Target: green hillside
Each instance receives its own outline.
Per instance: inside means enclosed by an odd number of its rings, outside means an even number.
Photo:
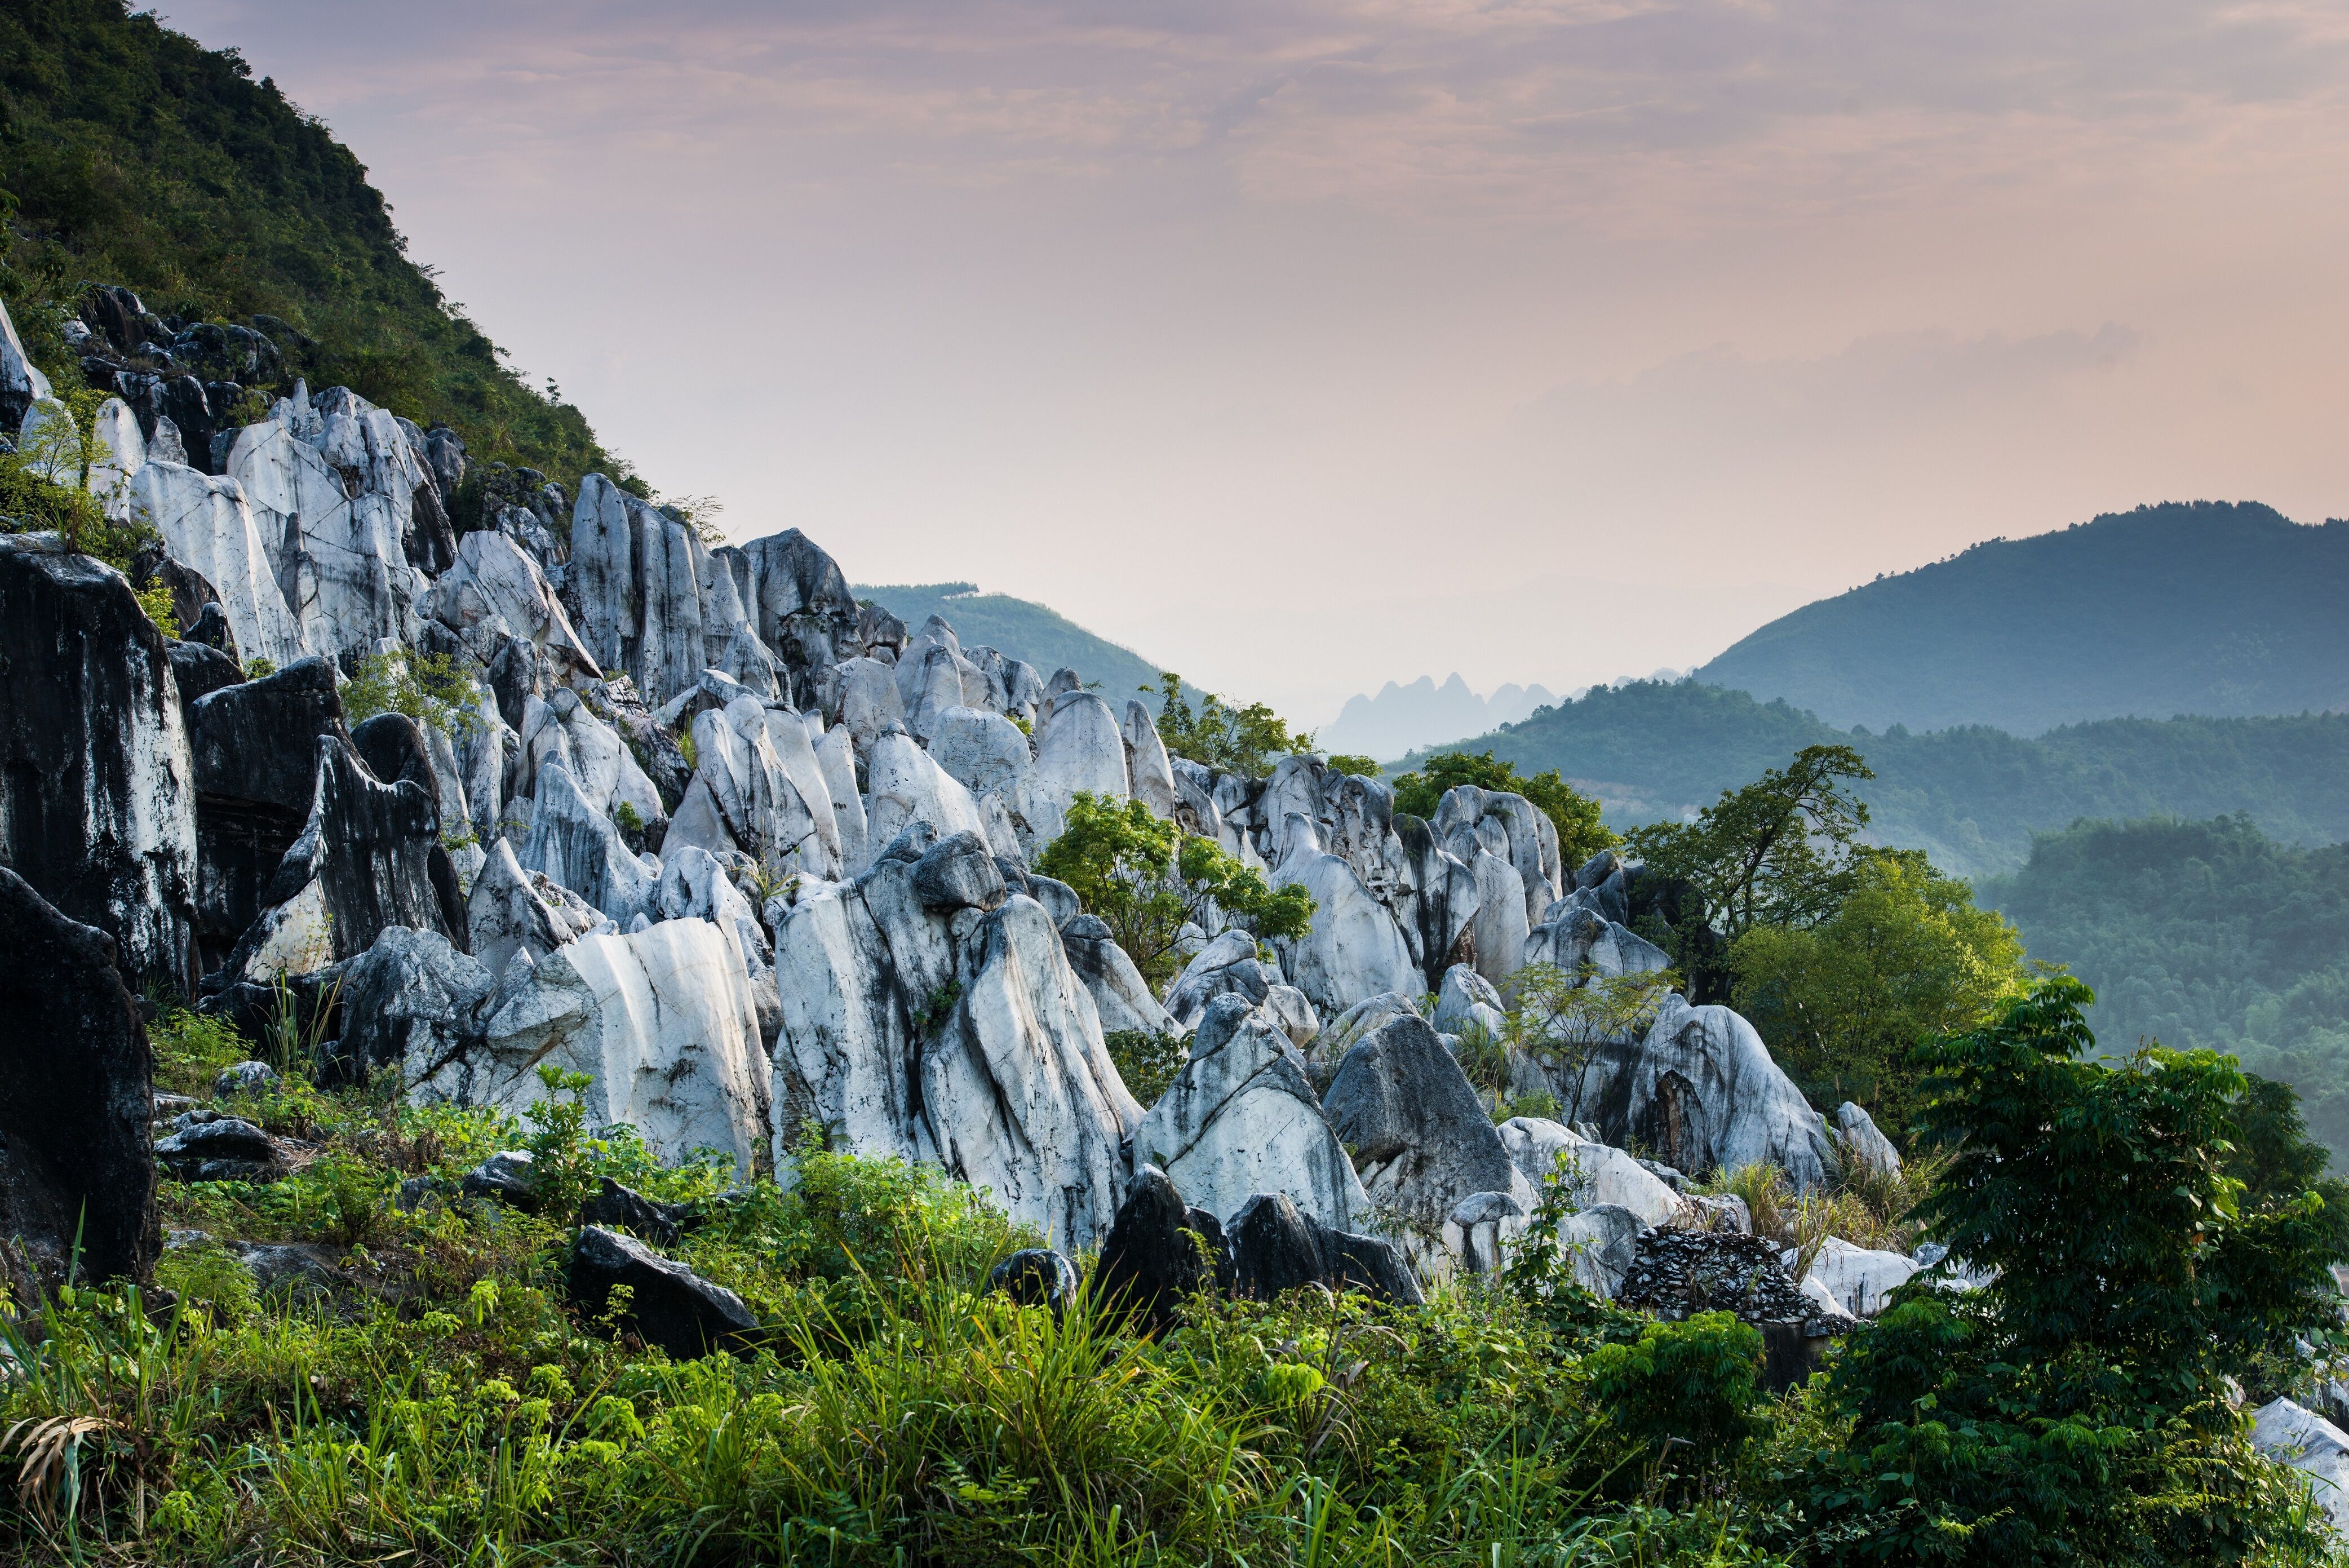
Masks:
[[[2312,1130],[2333,1150],[2337,1167],[2349,1163],[2349,843],[2306,850],[2280,846],[2243,818],[2087,823],[2036,840],[2027,863],[2013,876],[1982,883],[1978,892],[2017,924],[2033,958],[2065,962],[2097,992],[2093,1024],[2107,1050],[2126,1051],[2146,1035],[2172,1046],[2206,1045],[2238,1054],[2248,1070],[2293,1084],[2302,1094]]]
[[[965,646],[987,646],[1031,664],[1046,680],[1061,668],[1071,669],[1118,703],[1157,681],[1158,669],[1128,649],[1088,631],[1045,606],[999,593],[981,593],[969,582],[905,586],[856,586],[852,590],[858,597],[874,600],[916,630],[933,614],[944,617]]]
[[[2145,506],[2033,538],[1987,541],[1949,559],[1808,605],[1754,632],[1694,673],[1702,682],[1787,701],[1838,725],[1905,723],[1919,730],[1984,723],[2026,736],[2063,724],[2115,717],[2240,716],[2336,711],[2349,705],[2349,646],[2341,608],[2349,593],[2349,521],[2302,526],[2261,504],[2199,502]]]
[[[2068,726],[2027,738],[1981,726],[1922,733],[1839,730],[1793,706],[1688,680],[1602,688],[1462,747],[1491,751],[1529,774],[1554,767],[1603,802],[1609,823],[1619,827],[1683,815],[1814,743],[1849,742],[1866,755],[1878,776],[1860,790],[1872,807],[1874,835],[1888,843],[1926,849],[1943,868],[1972,877],[2013,871],[2031,855],[2033,834],[2062,829],[2079,817],[2213,816],[2241,812],[2280,841],[2314,845],[2349,838],[2349,714],[2258,719],[2115,720]]]
[[[128,286],[162,317],[260,326],[316,388],[339,383],[426,426],[440,421],[459,431],[476,466],[495,460],[533,467],[570,485],[586,470],[626,474],[574,407],[529,387],[474,324],[450,310],[428,270],[409,260],[388,208],[353,153],[230,50],[211,51],[118,0],[13,0],[0,11],[0,289],[32,355],[62,389],[84,381],[57,330],[87,283]]]

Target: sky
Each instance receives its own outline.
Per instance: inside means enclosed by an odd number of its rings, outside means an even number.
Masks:
[[[233,47],[357,151],[419,259],[534,383],[551,379],[665,496],[716,497],[736,539],[801,526],[861,583],[957,581],[1039,600],[1202,684],[1319,723],[1350,694],[1426,675],[1569,687],[1697,664],[1796,605],[1962,549],[2165,499],[2262,500],[2307,523],[2349,512],[2349,5],[2178,0],[1255,0],[1249,4],[706,4],[182,0],[163,19],[212,47]]]

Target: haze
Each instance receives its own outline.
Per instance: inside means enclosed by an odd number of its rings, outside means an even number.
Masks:
[[[863,583],[968,579],[1051,606],[1203,683],[1320,722],[1350,693],[1426,674],[1566,687],[1698,662],[1795,604],[1963,547],[2162,498],[2262,499],[2305,521],[2348,510],[2349,302],[2339,284],[2349,218],[2348,6],[2309,4],[1460,4],[646,5],[201,0],[166,20],[272,76],[367,161],[419,259],[535,381],[550,377],[665,495],[718,495],[734,537],[802,526]]]

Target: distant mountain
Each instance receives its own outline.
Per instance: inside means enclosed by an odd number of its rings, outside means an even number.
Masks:
[[[1488,697],[1479,697],[1455,671],[1440,687],[1425,675],[1407,686],[1390,680],[1375,697],[1357,695],[1347,701],[1338,720],[1315,733],[1322,750],[1384,759],[1398,756],[1417,747],[1439,744],[1521,720],[1558,699],[1539,684],[1528,688],[1506,683]]]
[[[2159,815],[2201,819],[2244,811],[2264,832],[2283,842],[2315,846],[2349,839],[2349,714],[2238,719],[2113,720],[2064,727],[2028,739],[1981,725],[1918,734],[1898,725],[1883,733],[1840,730],[1793,706],[1688,680],[1598,688],[1498,732],[1459,742],[1466,750],[1490,750],[1528,774],[1553,767],[1599,799],[1614,826],[1685,816],[1812,743],[1849,742],[1865,755],[1878,775],[1858,791],[1871,805],[1878,841],[1927,850],[1943,868],[1971,877],[2013,872],[2030,856],[2033,834],[2062,829],[2079,817],[2137,818]]]
[[[2263,504],[2200,502],[2142,507],[2033,538],[1983,542],[1949,559],[1811,604],[1758,629],[1694,672],[1702,682],[1789,701],[1837,725],[1904,723],[1920,731],[1982,722],[2028,736],[2060,724],[2116,717],[2244,716],[2342,711],[2349,702],[2349,521],[2300,525]]]
[[[981,592],[970,582],[903,586],[854,586],[851,590],[858,598],[874,600],[916,630],[933,614],[943,616],[964,645],[987,646],[1031,664],[1047,680],[1061,668],[1071,669],[1121,709],[1125,699],[1158,680],[1158,668],[1130,649],[1088,631],[1045,606],[1001,594]]]

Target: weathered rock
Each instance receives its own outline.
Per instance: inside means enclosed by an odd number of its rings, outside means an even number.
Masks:
[[[367,950],[388,925],[461,938],[444,906],[443,894],[454,895],[453,875],[444,888],[432,876],[432,858],[446,860],[431,795],[413,780],[386,785],[376,781],[347,742],[335,736],[318,738],[312,810],[302,832],[264,892],[266,908],[228,961],[233,977],[262,984],[280,973],[302,974]]]
[[[1035,734],[1036,759],[1026,817],[1040,846],[1050,843],[1063,831],[1069,805],[1076,793],[1085,792],[1122,802],[1129,794],[1123,741],[1116,717],[1100,698],[1081,690],[1058,695],[1047,707]]]
[[[1019,1305],[1048,1307],[1057,1320],[1079,1291],[1079,1278],[1072,1263],[1061,1252],[1049,1249],[1028,1249],[1017,1251],[995,1265],[988,1273],[988,1290],[1005,1294]]]
[[[1392,909],[1373,896],[1348,860],[1322,851],[1311,824],[1291,814],[1288,852],[1269,878],[1275,887],[1301,886],[1314,900],[1315,911],[1308,937],[1281,943],[1286,977],[1325,1015],[1340,1014],[1357,1002],[1381,992],[1416,991],[1421,972],[1404,929]]]
[[[1774,1061],[1750,1023],[1724,1006],[1691,1007],[1675,996],[1665,1002],[1653,1026],[1637,1044],[1603,1046],[1588,1066],[1578,1101],[1582,1115],[1598,1124],[1611,1145],[1635,1140],[1680,1170],[1700,1173],[1764,1162],[1780,1165],[1798,1191],[1825,1184],[1836,1160],[1820,1119]]]
[[[1165,1012],[1182,1028],[1195,1028],[1214,999],[1227,994],[1241,996],[1253,1006],[1264,1003],[1272,986],[1280,982],[1278,972],[1259,961],[1256,938],[1237,927],[1220,933],[1195,955],[1166,992]]]
[[[1151,993],[1146,981],[1128,954],[1114,940],[1109,927],[1095,916],[1081,916],[1060,929],[1066,956],[1091,996],[1104,1034],[1128,1031],[1166,1035],[1177,1032],[1174,1022]]]
[[[814,744],[814,753],[833,803],[844,876],[861,875],[869,863],[868,821],[857,782],[855,748],[853,737],[844,726],[833,725]]]
[[[1317,1085],[1324,1091],[1350,1047],[1395,1019],[1418,1014],[1413,998],[1394,991],[1365,998],[1334,1018],[1314,1039],[1307,1057]]]
[[[1474,1087],[1426,1022],[1414,1015],[1392,1021],[1349,1050],[1322,1101],[1330,1124],[1348,1148],[1364,1189],[1377,1210],[1395,1215],[1407,1229],[1400,1240],[1422,1274],[1443,1272],[1449,1262],[1442,1243],[1444,1229],[1457,1206],[1473,1195],[1496,1191],[1518,1201],[1520,1215],[1530,1212],[1534,1192],[1517,1169]]]
[[[290,1168],[284,1147],[262,1128],[242,1118],[225,1117],[188,1127],[154,1144],[154,1157],[173,1178],[181,1181],[236,1181],[266,1182],[280,1179]]]
[[[1619,1293],[1624,1278],[1639,1257],[1640,1238],[1647,1228],[1640,1216],[1619,1205],[1604,1204],[1584,1208],[1567,1217],[1558,1226],[1559,1242],[1573,1251],[1573,1269],[1578,1283],[1605,1299],[1613,1299]]]
[[[1209,1237],[1191,1217],[1204,1212],[1187,1210],[1180,1194],[1163,1171],[1146,1163],[1139,1167],[1122,1200],[1092,1277],[1092,1298],[1102,1310],[1130,1314],[1144,1332],[1154,1335],[1171,1326],[1183,1301],[1213,1282],[1225,1244],[1219,1223]]]
[[[541,1200],[534,1156],[528,1150],[506,1150],[493,1153],[461,1179],[460,1190],[465,1197],[496,1201],[527,1211],[535,1211]]]
[[[1594,978],[1618,978],[1631,974],[1659,972],[1670,967],[1670,957],[1652,943],[1578,903],[1563,902],[1552,905],[1523,940],[1523,962],[1551,964],[1571,975],[1582,972],[1586,964]]]
[[[468,898],[467,922],[471,955],[498,981],[521,953],[534,963],[575,939],[599,929],[613,930],[614,923],[578,895],[539,872],[524,872],[509,843],[502,839],[492,844]]]
[[[1558,1123],[1539,1118],[1514,1117],[1501,1124],[1496,1132],[1514,1162],[1538,1197],[1551,1175],[1558,1176],[1577,1210],[1614,1205],[1636,1215],[1643,1226],[1668,1224],[1682,1213],[1684,1199],[1626,1151],[1588,1140]]]
[[[420,480],[395,423],[381,410],[324,418],[308,409],[299,382],[296,396],[278,404],[279,415],[240,431],[227,457],[227,472],[241,487],[274,566],[278,585],[309,651],[332,656],[372,654],[387,637],[412,644],[418,630],[414,602],[427,581],[409,562],[406,539],[412,520],[414,483]],[[358,476],[356,494],[347,482],[346,473]]]
[[[1464,863],[1474,859],[1457,841],[1462,831],[1472,834],[1477,845],[1507,865],[1515,874],[1519,910],[1528,927],[1556,898],[1566,881],[1556,827],[1547,815],[1520,794],[1461,785],[1447,791],[1430,826],[1437,837]],[[1513,963],[1516,947],[1511,946],[1500,955],[1499,963]],[[1489,968],[1480,965],[1480,971],[1499,981]]]
[[[1464,1034],[1471,1026],[1482,1030],[1490,1039],[1500,1039],[1507,1023],[1501,995],[1491,981],[1466,964],[1454,964],[1444,973],[1433,1022],[1439,1033]]]
[[[197,868],[192,762],[165,639],[142,612],[123,576],[89,557],[66,553],[47,535],[0,536],[0,857],[67,918],[110,933],[129,977],[193,994],[197,977],[193,940]]]
[[[1763,1330],[1765,1347],[1764,1386],[1775,1391],[1792,1386],[1816,1367],[1826,1340],[1848,1332],[1857,1324],[1848,1316],[1825,1311],[1785,1272],[1775,1245],[1764,1238],[1723,1232],[1663,1228],[1643,1232],[1636,1259],[1614,1296],[1618,1303],[1676,1321],[1703,1311],[1725,1311]]]
[[[661,1202],[640,1194],[606,1176],[600,1179],[599,1191],[580,1207],[578,1223],[626,1231],[656,1245],[672,1245],[682,1233],[696,1227],[703,1218],[689,1205]]]
[[[624,923],[647,909],[657,888],[654,878],[626,846],[617,827],[582,791],[567,767],[557,762],[541,768],[530,834],[517,858],[524,870],[540,872],[575,892],[612,919]]]
[[[1278,1194],[1331,1230],[1356,1231],[1371,1223],[1371,1203],[1295,1051],[1278,1029],[1242,996],[1223,996],[1209,1003],[1197,1027],[1190,1057],[1175,1081],[1147,1115],[1134,1141],[1133,1159],[1158,1167],[1196,1205],[1226,1217],[1257,1194]]]
[[[765,1163],[769,1122],[768,1075],[750,987],[735,940],[705,920],[688,919],[655,924],[636,933],[582,937],[526,970],[515,963],[483,1008],[479,1036],[439,1059],[409,1058],[403,1075],[411,1100],[491,1106],[515,1114],[547,1096],[536,1069],[543,1064],[590,1076],[584,1098],[590,1124],[629,1122],[658,1157],[677,1161],[707,1147],[730,1157],[744,1176]]]
[[[1475,877],[1472,869],[1443,848],[1425,821],[1403,813],[1393,819],[1400,881],[1395,896],[1397,912],[1412,940],[1412,948],[1421,965],[1422,977],[1412,985],[1413,992],[1440,989],[1443,974],[1457,963],[1475,967],[1475,923],[1478,907]]]
[[[1360,1290],[1379,1299],[1419,1305],[1424,1299],[1402,1253],[1384,1239],[1340,1231],[1319,1223],[1284,1194],[1258,1194],[1249,1199],[1232,1219],[1226,1232],[1232,1269],[1231,1293],[1244,1298],[1266,1300],[1307,1284],[1319,1284],[1334,1290]]]
[[[1149,711],[1136,699],[1127,700],[1121,732],[1125,754],[1128,784],[1132,798],[1140,800],[1155,814],[1170,821],[1176,819],[1176,792],[1171,763]]]
[[[1828,1236],[1822,1242],[1805,1281],[1816,1281],[1841,1311],[1856,1318],[1873,1318],[1885,1308],[1889,1293],[1920,1271],[1920,1265],[1908,1257],[1895,1252],[1860,1248],[1837,1237]]]
[[[216,1076],[213,1092],[216,1099],[267,1094],[276,1089],[281,1080],[279,1073],[266,1063],[248,1058],[232,1064]]]
[[[167,645],[173,679],[184,712],[187,707],[207,694],[243,681],[243,670],[232,656],[210,646],[185,640],[173,640]]]
[[[614,1289],[625,1286],[632,1293],[622,1325],[678,1359],[692,1359],[718,1351],[742,1349],[758,1330],[757,1321],[738,1295],[635,1240],[597,1225],[585,1226],[574,1246],[566,1272],[567,1295],[582,1314],[592,1322],[606,1314]]]
[[[171,557],[198,573],[215,588],[224,618],[245,658],[262,658],[282,667],[305,656],[308,650],[301,629],[282,592],[272,556],[241,485],[233,479],[217,478],[181,463],[141,461],[122,480],[125,511],[130,518],[151,524],[161,535]]]
[[[528,639],[558,680],[600,678],[605,672],[577,633],[536,561],[508,535],[495,530],[475,529],[457,543],[454,565],[419,599],[419,613],[456,633],[474,658],[485,667],[497,653],[502,636],[516,636]]]
[[[80,1278],[146,1277],[160,1246],[148,1138],[152,1107],[152,1060],[138,1006],[117,971],[115,941],[104,932],[67,918],[5,865],[0,867],[0,1012],[9,1023],[0,1033],[0,1277],[23,1310],[67,1278],[78,1234]]]
[[[947,774],[903,730],[881,733],[869,749],[867,770],[869,789],[866,842],[873,846],[886,846],[912,823],[925,823],[943,837],[968,831],[986,839],[986,826],[969,792]]]
[[[740,549],[751,575],[747,606],[761,640],[782,659],[792,689],[785,695],[796,707],[814,703],[817,671],[861,652],[859,608],[836,562],[796,528],[745,543]]]
[[[0,309],[0,428],[16,431],[35,400],[53,397],[53,389],[46,375],[31,360],[4,307]]]
[[[829,1144],[864,1154],[930,1160],[974,1185],[988,1187],[1007,1211],[1071,1249],[1089,1246],[1110,1221],[1123,1173],[1121,1149],[1141,1116],[1102,1047],[1098,1017],[1044,909],[1029,897],[1008,895],[993,909],[926,903],[919,889],[957,886],[978,874],[972,839],[933,841],[926,824],[912,824],[855,883],[821,888],[800,900],[777,935],[777,964],[784,1016],[775,1056],[778,1145],[794,1148],[803,1123],[813,1123]]]
[[[398,1067],[409,1061],[438,1061],[477,1038],[476,1014],[497,983],[490,970],[436,933],[393,926],[385,929],[371,947],[342,968],[341,1030],[335,1054],[358,1082],[378,1067]]]
[[[1838,1106],[1835,1114],[1831,1137],[1843,1160],[1885,1174],[1898,1175],[1902,1165],[1897,1149],[1873,1121],[1867,1109],[1848,1100]]]
[[[2290,1398],[2277,1398],[2254,1412],[2251,1433],[2251,1444],[2260,1452],[2305,1475],[2315,1503],[2323,1510],[2336,1534],[2349,1534],[2349,1434]]]

